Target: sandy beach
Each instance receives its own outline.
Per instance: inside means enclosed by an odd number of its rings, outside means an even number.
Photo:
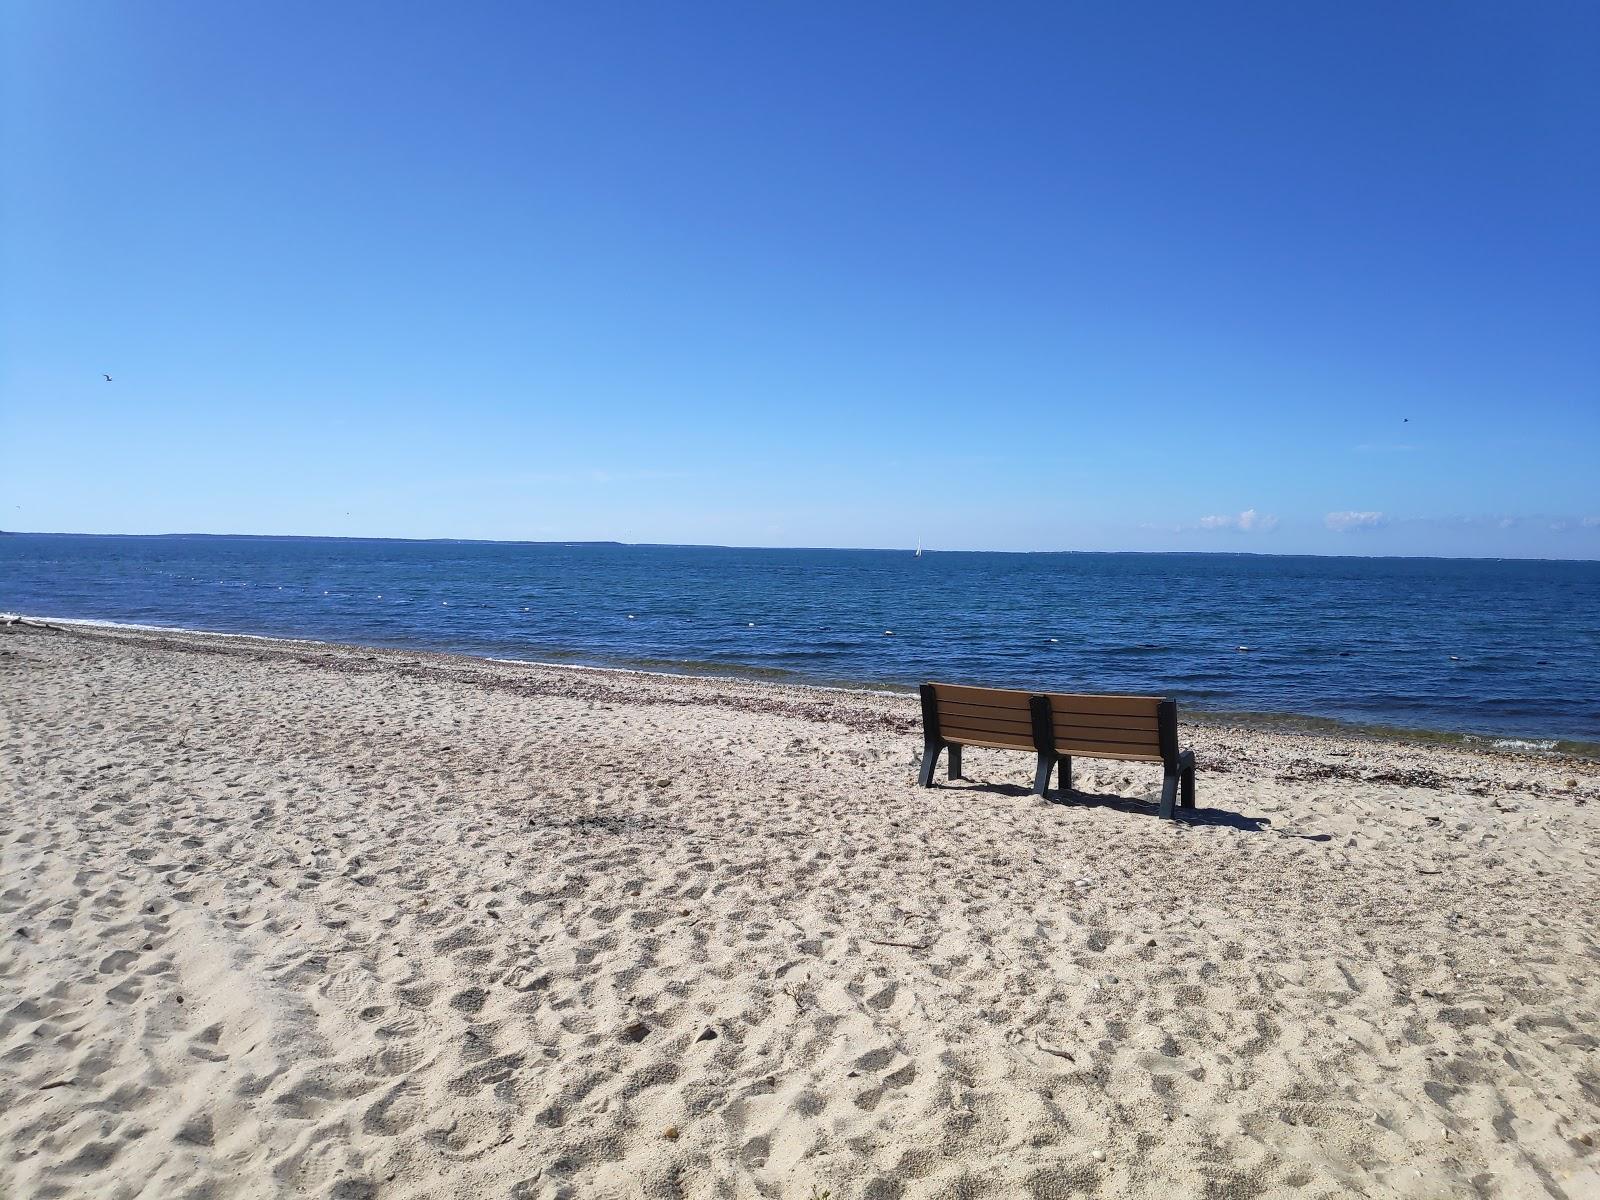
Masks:
[[[1153,817],[1159,767],[1079,760],[1071,804],[1030,796],[1031,757],[969,749],[966,782],[917,789],[920,724],[914,697],[502,663],[416,653],[124,630],[9,627],[0,637],[0,1197],[803,1197],[1573,1197],[1600,1196],[1600,765],[1482,748],[1195,723],[1182,732],[1199,757],[1199,812],[1172,824]]]

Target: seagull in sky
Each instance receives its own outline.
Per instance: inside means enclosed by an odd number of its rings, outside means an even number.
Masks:
[[[104,378],[106,382],[111,382],[112,378],[109,374],[105,374],[104,373]]]

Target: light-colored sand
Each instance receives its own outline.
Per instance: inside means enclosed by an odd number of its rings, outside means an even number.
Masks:
[[[1600,1195],[1599,769],[1588,763],[1215,726],[1185,729],[1200,758],[1200,814],[1188,823],[1153,818],[1158,768],[1079,761],[1079,802],[1043,805],[1027,794],[1030,758],[969,750],[967,783],[924,792],[913,785],[919,726],[911,698],[487,664],[414,654],[145,634],[10,629],[0,648],[0,1197],[644,1197],[1588,1197]]]

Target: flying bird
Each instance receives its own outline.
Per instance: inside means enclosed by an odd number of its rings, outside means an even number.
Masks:
[[[104,374],[104,378],[106,382],[112,382],[112,377],[108,374]]]

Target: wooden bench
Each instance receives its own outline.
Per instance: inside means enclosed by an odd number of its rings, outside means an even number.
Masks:
[[[1063,795],[1071,793],[1071,761],[1074,756],[1117,760],[1160,762],[1165,768],[1159,816],[1172,819],[1181,789],[1182,807],[1195,807],[1194,754],[1178,748],[1176,702],[1157,697],[1041,693],[926,683],[921,688],[925,743],[919,783],[930,788],[939,753],[949,750],[949,778],[962,779],[961,751],[964,745],[1031,751],[1038,756],[1034,792],[1045,796],[1053,770],[1060,763],[1060,787]]]
[[[921,689],[925,738],[925,746],[919,783],[929,788],[940,751],[949,749],[949,778],[962,779],[961,751],[964,745],[1037,751],[1031,693],[1000,689],[926,684]],[[1048,762],[1041,754],[1041,768]]]

